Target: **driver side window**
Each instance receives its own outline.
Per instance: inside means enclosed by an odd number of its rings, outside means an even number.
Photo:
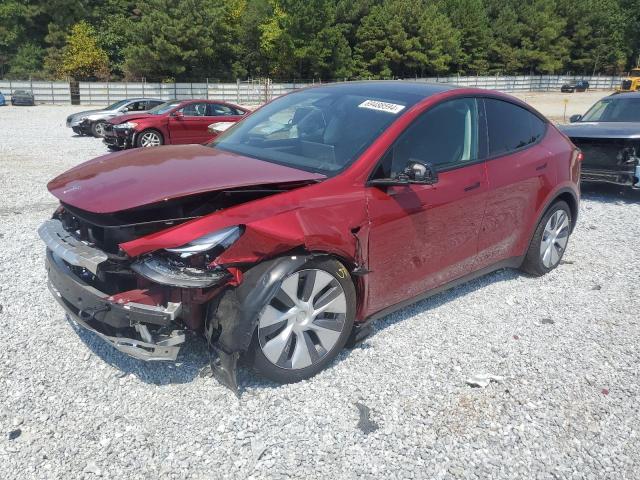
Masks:
[[[417,162],[434,165],[436,172],[474,162],[478,159],[478,111],[476,98],[462,98],[444,102],[426,111],[413,122],[400,136],[385,156],[374,178],[396,178],[407,166],[409,162]]]
[[[205,103],[191,103],[182,108],[182,112],[185,117],[193,117],[206,116],[207,104]]]

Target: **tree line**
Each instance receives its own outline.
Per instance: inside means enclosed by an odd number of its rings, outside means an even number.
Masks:
[[[640,49],[640,0],[0,0],[0,75],[9,78],[125,79],[155,81],[185,81],[208,78],[222,81],[250,77],[269,77],[282,80],[307,79],[403,78],[452,74],[471,75],[501,74],[620,73],[634,65]]]

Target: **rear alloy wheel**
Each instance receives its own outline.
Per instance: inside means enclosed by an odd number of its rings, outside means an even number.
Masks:
[[[285,278],[275,296],[260,314],[253,344],[253,366],[259,373],[273,380],[283,383],[295,382],[315,375],[338,354],[345,344],[352,329],[355,312],[355,289],[348,272],[342,264],[332,259],[311,260],[300,269]]]
[[[562,201],[558,201],[547,211],[539,223],[522,266],[522,270],[532,275],[539,276],[544,274],[552,270],[558,266],[562,258],[567,247],[572,224],[570,208],[566,202]]]
[[[105,126],[105,122],[100,121],[94,122],[91,127],[91,132],[94,137],[99,138],[104,137]]]
[[[159,146],[163,144],[163,140],[162,136],[158,131],[154,130],[146,130],[139,134],[137,141],[137,146],[145,148],[150,147]]]

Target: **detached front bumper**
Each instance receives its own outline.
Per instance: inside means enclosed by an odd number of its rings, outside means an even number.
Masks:
[[[60,234],[60,222],[49,220],[39,230],[39,234],[47,245],[46,262],[49,289],[70,317],[79,325],[93,332],[122,352],[142,360],[176,360],[181,344],[186,340],[184,330],[175,323],[182,310],[182,304],[168,302],[166,306],[162,306],[123,301],[99,290],[88,283],[83,277],[92,278],[89,271],[100,264],[100,251],[92,248],[74,239]]]

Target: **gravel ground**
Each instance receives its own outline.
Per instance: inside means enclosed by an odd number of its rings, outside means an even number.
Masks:
[[[610,95],[613,91],[590,91],[586,92],[567,93],[555,92],[521,92],[514,95],[533,106],[550,119],[559,123],[568,123],[569,117],[575,114],[584,114],[598,100],[606,96]]]
[[[145,364],[122,355],[88,333],[75,331],[46,289],[42,246],[35,231],[56,205],[44,186],[49,179],[76,164],[106,151],[99,140],[71,136],[63,118],[82,107],[46,107],[0,108],[0,327],[4,332],[0,357],[0,467],[2,478],[327,478],[452,478],[637,479],[640,466],[638,348],[639,343],[640,196],[609,189],[590,189],[584,193],[579,222],[562,266],[542,279],[529,278],[512,271],[500,271],[381,319],[374,335],[357,348],[342,353],[332,366],[311,380],[288,386],[275,386],[242,369],[240,400],[201,372],[206,363],[205,346],[193,338],[175,363]],[[505,377],[482,388],[471,388],[464,380],[480,372]]]

